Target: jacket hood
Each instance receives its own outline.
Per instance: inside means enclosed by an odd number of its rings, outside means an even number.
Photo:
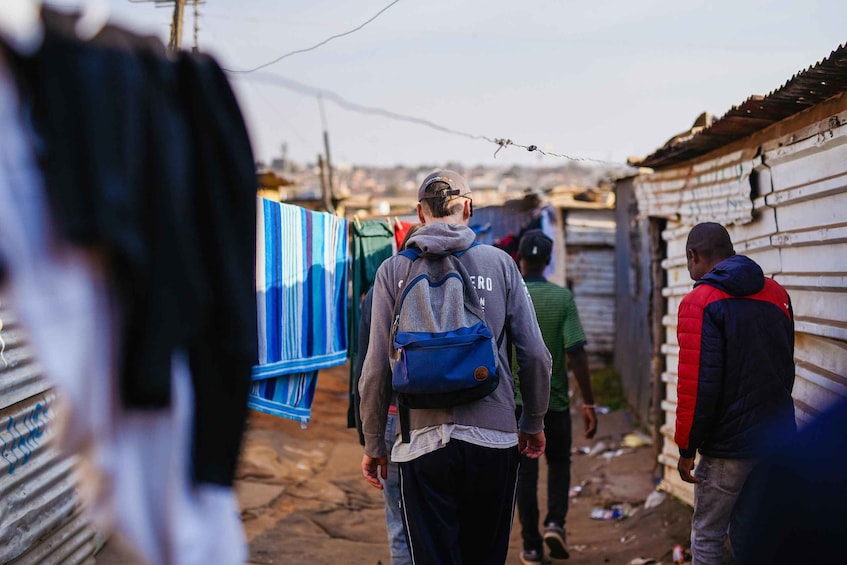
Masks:
[[[734,296],[746,296],[754,294],[762,290],[764,286],[764,275],[760,266],[748,257],[741,255],[735,255],[719,263],[708,273],[695,283],[695,287],[701,284],[706,284],[722,290]]]
[[[434,254],[439,255],[467,249],[475,240],[475,233],[468,226],[439,222],[435,222],[423,226],[416,231],[414,235],[409,238],[406,247],[417,247],[425,254]]]

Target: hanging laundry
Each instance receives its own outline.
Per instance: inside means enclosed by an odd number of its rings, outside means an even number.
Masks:
[[[470,224],[469,226],[476,236],[476,241],[481,244],[493,245],[494,241],[492,233],[492,228],[491,224],[480,224]]]
[[[352,296],[349,315],[350,325],[349,339],[350,379],[348,398],[347,428],[356,428],[354,392],[356,390],[358,377],[355,373],[356,360],[358,355],[358,336],[357,331],[361,317],[360,312],[360,302],[374,282],[378,267],[386,259],[395,253],[396,247],[393,231],[383,220],[370,220],[359,223],[354,223],[351,230],[352,266]]]
[[[256,188],[253,156],[243,119],[223,70],[208,55],[181,53],[169,59],[161,42],[108,25],[89,41],[75,36],[76,15],[56,13],[45,7],[41,12],[44,37],[33,52],[18,53],[0,37],[0,243],[1,284],[30,339],[36,359],[57,390],[63,423],[58,445],[66,455],[76,455],[84,511],[103,535],[119,534],[140,561],[172,565],[239,564],[247,559],[246,542],[232,485],[246,419],[251,367],[257,354],[254,270]],[[20,515],[2,513],[0,532],[21,532]],[[14,497],[39,496],[38,490],[21,489]]]
[[[395,218],[394,229],[395,249],[399,250],[410,228],[415,225],[415,222],[401,221]]]
[[[267,378],[253,382],[250,395],[249,405],[253,409],[276,416],[280,416],[305,423],[310,420],[311,410],[317,383],[318,371],[308,371],[306,372],[292,373],[276,378]]]
[[[256,293],[257,297],[259,348],[258,362],[252,369],[253,382],[248,403],[251,408],[305,423],[309,421],[318,370],[344,363],[347,357],[347,221],[343,218],[257,197]]]
[[[557,241],[557,235],[562,236],[563,232],[562,228],[558,224],[558,215],[554,207],[550,203],[540,207],[538,211],[541,222],[540,228],[548,238],[555,242]],[[550,262],[543,273],[546,278],[550,278],[554,276],[556,265],[557,252],[551,255]]]

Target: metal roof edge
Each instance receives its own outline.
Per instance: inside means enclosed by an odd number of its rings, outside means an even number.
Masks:
[[[822,60],[796,73],[782,85],[766,95],[752,95],[740,104],[736,105],[709,125],[675,142],[670,142],[633,165],[658,169],[696,158],[730,142],[741,139],[824,101],[847,90],[847,42],[840,45]]]

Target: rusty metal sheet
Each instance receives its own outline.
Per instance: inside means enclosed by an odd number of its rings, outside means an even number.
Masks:
[[[739,105],[732,108],[708,127],[676,143],[671,143],[657,150],[636,165],[660,169],[701,156],[728,143],[748,136],[770,125],[802,111],[847,90],[847,44],[843,44],[818,63],[796,74],[783,85],[766,96],[754,95]]]

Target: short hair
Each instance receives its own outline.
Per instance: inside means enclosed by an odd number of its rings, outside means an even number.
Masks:
[[[463,202],[457,199],[464,197],[470,199],[471,193],[465,178],[457,172],[448,169],[434,171],[425,178],[418,189],[418,200],[434,218],[440,218],[452,216],[459,214],[463,208]]]
[[[704,222],[694,226],[689,233],[686,244],[686,250],[694,250],[704,259],[708,261],[715,260],[722,260],[735,255],[735,253],[729,233],[723,225],[713,222]]]
[[[456,196],[447,194],[443,195],[430,196],[421,200],[421,205],[426,207],[433,217],[438,218],[451,216],[460,213],[463,207],[462,195]],[[446,182],[438,181],[433,181],[429,186],[431,191],[437,194],[442,191],[448,194],[451,188]]]

